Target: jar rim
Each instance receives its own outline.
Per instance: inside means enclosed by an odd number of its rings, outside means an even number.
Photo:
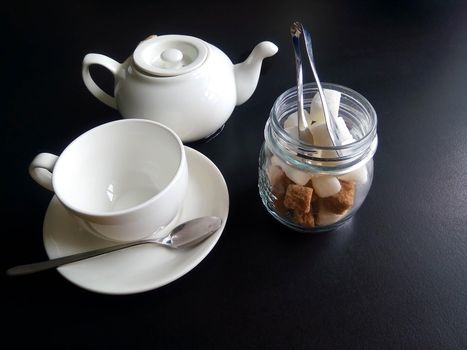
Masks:
[[[370,117],[371,124],[368,132],[359,139],[345,145],[333,146],[322,146],[314,145],[298,140],[285,131],[283,127],[280,125],[279,114],[275,113],[283,100],[292,94],[296,96],[297,92],[297,87],[295,86],[288,89],[277,98],[270,112],[270,118],[275,129],[283,139],[301,149],[308,152],[321,151],[334,151],[347,150],[360,147],[365,144],[367,144],[369,139],[373,140],[376,134],[377,120],[377,115],[375,110],[368,100],[361,94],[347,87],[338,84],[328,83],[321,83],[323,89],[329,89],[338,91],[357,102],[365,109]],[[303,87],[303,93],[313,91],[319,92],[316,83],[306,83]]]
[[[361,134],[353,136],[359,137],[353,142],[344,145],[334,146],[319,146],[303,142],[288,133],[281,124],[287,116],[297,111],[297,87],[290,88],[281,94],[275,101],[270,113],[269,119],[266,124],[264,132],[265,140],[271,147],[273,151],[285,161],[305,170],[335,173],[339,173],[358,166],[367,161],[374,155],[378,142],[376,130],[377,124],[377,117],[375,109],[363,95],[349,88],[340,85],[322,82],[323,88],[339,91],[342,95],[340,102],[341,109],[348,113],[347,118],[352,118]],[[316,83],[306,83],[304,87],[305,105],[311,104],[311,93],[318,93]]]

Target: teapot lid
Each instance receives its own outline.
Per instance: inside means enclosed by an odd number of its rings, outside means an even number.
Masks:
[[[197,68],[203,64],[207,57],[208,53],[208,45],[203,41],[194,37],[182,35],[166,35],[162,36],[152,36],[140,43],[135,50],[133,54],[133,60],[137,67],[144,72],[152,75],[168,77],[175,76],[187,73]]]

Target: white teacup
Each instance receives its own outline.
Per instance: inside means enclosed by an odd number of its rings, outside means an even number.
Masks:
[[[86,132],[69,144],[59,157],[49,153],[41,153],[36,156],[29,167],[30,174],[34,180],[47,189],[54,191],[59,200],[78,220],[85,229],[111,240],[128,241],[139,239],[147,236],[170,223],[181,209],[188,184],[188,172],[184,147],[178,136],[170,129],[156,122],[140,119],[128,119],[103,124]]]

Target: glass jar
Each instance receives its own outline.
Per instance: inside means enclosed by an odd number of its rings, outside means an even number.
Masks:
[[[290,115],[297,112],[297,87],[289,89],[277,98],[271,110],[264,132],[265,139],[259,157],[259,191],[264,205],[271,215],[280,222],[297,231],[316,232],[332,230],[351,218],[362,204],[371,186],[373,175],[373,156],[376,150],[378,141],[376,129],[377,123],[376,112],[369,102],[360,94],[348,88],[333,84],[322,84],[323,88],[341,92],[338,117],[342,117],[352,137],[350,143],[339,146],[316,146],[301,141],[283,125]],[[304,84],[304,108],[308,111],[313,97],[318,92],[316,84]]]

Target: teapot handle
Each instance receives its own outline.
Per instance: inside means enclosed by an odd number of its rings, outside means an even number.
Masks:
[[[89,91],[98,99],[102,102],[111,107],[117,109],[115,97],[111,96],[105,92],[95,83],[90,74],[89,67],[94,64],[100,65],[108,69],[113,75],[115,80],[117,73],[120,68],[121,64],[118,62],[104,55],[91,53],[85,56],[83,60],[82,71],[82,77],[85,84]]]

